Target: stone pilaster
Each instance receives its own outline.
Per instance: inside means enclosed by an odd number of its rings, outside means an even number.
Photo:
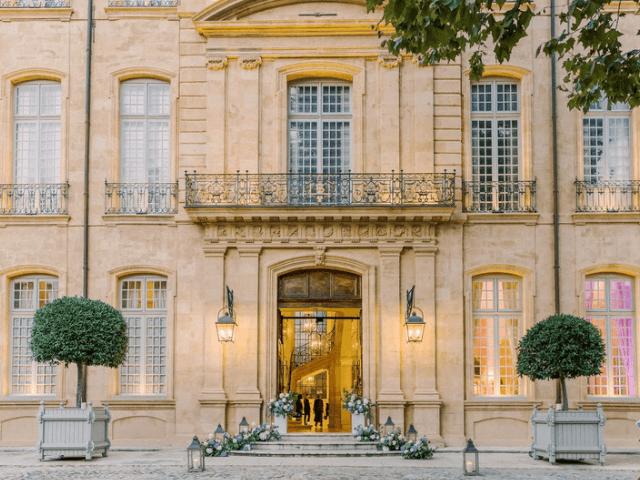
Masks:
[[[203,379],[203,389],[199,395],[200,411],[200,424],[203,432],[212,433],[215,429],[218,423],[224,426],[226,422],[226,408],[227,398],[223,386],[223,345],[218,341],[215,324],[218,310],[224,306],[224,263],[226,247],[206,245],[204,249],[205,266],[204,271],[204,278],[206,293],[204,304],[203,329],[204,338]]]
[[[397,173],[400,169],[400,99],[400,64],[403,57],[397,56],[384,55],[379,57],[379,97],[380,107],[378,128],[380,133],[384,132],[384,141],[380,141],[380,167],[382,173],[390,173],[394,169]]]
[[[207,56],[207,63],[208,70],[207,75],[207,88],[209,93],[207,97],[207,157],[206,159],[207,173],[225,173],[226,146],[226,117],[227,113],[226,96],[226,69],[228,62],[227,56]]]
[[[378,280],[380,325],[379,334],[382,339],[380,343],[379,374],[380,389],[376,401],[378,405],[379,421],[384,423],[389,415],[397,427],[404,428],[404,411],[405,399],[401,387],[400,343],[402,339],[402,317],[400,305],[400,254],[403,247],[399,245],[379,246],[380,264],[380,276]]]
[[[426,434],[434,445],[444,445],[440,431],[440,414],[441,400],[437,390],[436,363],[437,356],[436,347],[435,259],[437,249],[434,244],[414,247],[416,280],[415,305],[423,311],[425,324],[423,342],[412,345],[415,362],[415,383],[416,387],[413,393],[413,422],[416,429],[422,434]]]

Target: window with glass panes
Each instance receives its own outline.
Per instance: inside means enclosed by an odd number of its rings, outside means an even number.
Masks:
[[[121,183],[168,183],[170,179],[169,169],[170,157],[170,122],[171,100],[170,87],[169,83],[150,79],[136,79],[121,83],[120,127],[121,177]]]
[[[56,278],[45,276],[28,276],[15,279],[11,282],[10,313],[10,395],[56,395],[57,366],[47,363],[38,363],[33,361],[30,346],[31,335],[33,324],[33,320],[36,310],[58,298],[58,282]]]
[[[588,277],[585,282],[585,302],[586,320],[591,322],[599,331],[605,342],[606,350],[606,360],[599,376],[589,377],[588,382],[588,395],[617,397],[637,395],[636,374],[634,282],[628,277],[613,275],[600,275],[596,277]]]
[[[351,166],[351,127],[352,123],[351,86],[347,84],[331,82],[309,82],[289,86],[289,105],[288,109],[289,123],[289,168],[293,173],[314,174],[334,174],[348,171]]]
[[[615,180],[629,180],[631,176],[631,111],[629,105],[625,103],[610,103],[606,98],[596,103],[592,103],[588,112],[583,118],[583,178],[585,182],[591,182]]]
[[[514,208],[517,204],[517,199],[508,192],[514,191],[509,184],[520,180],[520,95],[518,83],[497,81],[471,83],[471,181],[479,183],[478,209],[488,211]]]
[[[119,394],[148,395],[166,394],[167,380],[167,278],[155,276],[137,276],[124,278],[120,283],[119,307],[127,323],[129,341],[125,362],[119,368]]]
[[[522,395],[520,380],[516,372],[517,348],[522,332],[522,283],[520,278],[513,276],[482,276],[473,279],[473,356],[474,360],[473,385],[474,396],[515,396]]]
[[[13,140],[14,162],[14,180],[15,184],[52,183],[60,183],[61,129],[61,88],[60,83],[51,81],[34,81],[21,83],[14,87],[14,113],[13,121],[14,125]]]

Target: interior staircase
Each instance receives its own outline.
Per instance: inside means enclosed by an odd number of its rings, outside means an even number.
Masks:
[[[249,451],[230,451],[228,455],[249,456],[280,457],[306,456],[319,457],[356,457],[400,455],[400,452],[384,452],[377,450],[376,443],[358,441],[351,433],[328,433],[326,434],[283,434],[281,441],[256,442]]]

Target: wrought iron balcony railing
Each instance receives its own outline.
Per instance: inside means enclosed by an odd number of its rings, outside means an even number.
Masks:
[[[70,8],[70,0],[0,0],[0,8],[40,9],[61,8]]]
[[[438,206],[442,207],[455,206],[454,189],[454,174],[449,173],[373,174],[362,173],[312,174],[299,173],[277,174],[238,174],[211,175],[194,173],[190,174],[186,173],[186,190],[185,207],[223,207],[227,206],[262,207],[298,206],[307,207],[350,206]]]
[[[537,211],[536,188],[536,180],[530,181],[498,182],[463,182],[463,211],[470,213],[533,213]]]
[[[67,215],[68,182],[64,184],[8,184],[0,185],[0,215]]]
[[[177,206],[178,186],[177,182],[173,183],[105,183],[106,190],[105,201],[105,214],[137,214],[160,215],[168,215],[177,213]]]
[[[576,181],[576,212],[640,212],[640,181],[634,180],[617,180],[615,181],[598,181],[594,182]]]
[[[177,7],[179,2],[176,0],[109,0],[108,7],[132,7],[136,8],[169,7]]]

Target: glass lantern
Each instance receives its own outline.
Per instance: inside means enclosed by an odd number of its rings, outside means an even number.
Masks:
[[[222,428],[221,424],[219,424],[214,432],[214,438],[216,442],[221,443],[224,437],[225,430]]]
[[[465,476],[476,476],[480,474],[479,469],[479,454],[471,439],[468,439],[467,445],[463,451],[463,471]]]
[[[236,324],[234,319],[227,311],[222,316],[219,311],[219,315],[216,324],[218,339],[221,342],[234,342],[235,330]]]
[[[416,442],[417,440],[418,433],[413,424],[410,424],[410,426],[406,433],[407,438],[409,441]]]
[[[204,450],[203,445],[201,445],[197,437],[198,436],[194,436],[191,444],[187,448],[187,464],[188,472],[200,472],[204,471],[205,467],[204,460],[205,462]]]
[[[406,331],[407,335],[407,342],[422,342],[425,328],[425,323],[422,317],[417,314],[417,311],[413,311],[412,315],[407,318],[405,324]]]
[[[387,435],[393,431],[395,427],[395,425],[392,420],[390,416],[388,416],[388,418],[384,425],[384,431],[385,435]]]
[[[239,429],[238,431],[240,434],[248,432],[249,428],[249,425],[246,419],[247,418],[243,416],[241,421],[239,425]]]

